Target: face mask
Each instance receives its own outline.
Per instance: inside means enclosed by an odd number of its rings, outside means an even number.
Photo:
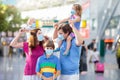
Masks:
[[[32,23],[32,28],[36,28],[36,23]]]
[[[77,12],[73,9],[71,11],[72,16],[73,15]]]
[[[27,39],[30,37],[30,33],[26,33]]]
[[[42,41],[44,38],[45,37],[41,34],[40,33],[37,37],[38,41]]]
[[[64,38],[63,34],[59,34],[58,37],[58,39],[63,40],[64,40]]]
[[[46,51],[45,49],[46,55],[51,55],[53,52],[54,51],[50,49],[47,49]]]

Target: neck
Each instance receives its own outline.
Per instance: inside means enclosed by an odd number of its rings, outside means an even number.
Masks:
[[[37,45],[39,45],[39,41],[37,41]]]
[[[47,58],[51,57],[49,56],[51,55],[46,55]]]

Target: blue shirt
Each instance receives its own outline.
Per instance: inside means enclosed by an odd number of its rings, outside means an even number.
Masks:
[[[80,31],[80,22],[75,22],[74,25],[78,31],[79,29]]]
[[[61,74],[66,75],[78,74],[79,72],[79,67],[80,53],[80,46],[77,46],[75,42],[75,38],[73,38],[71,42],[71,46],[69,52],[70,50],[69,55],[66,56],[64,55],[63,54],[66,49],[66,45],[67,45],[65,40],[64,39],[60,48],[60,55],[61,69]]]
[[[52,55],[48,58],[47,58],[45,54],[44,55],[38,58],[36,66],[36,72],[41,72],[43,76],[48,77],[46,78],[52,77],[55,72],[59,70],[61,70],[60,62],[58,58],[56,56]]]
[[[75,22],[74,25],[78,31],[79,29],[80,31],[80,22]],[[72,15],[71,14],[70,19],[75,19],[74,15]]]

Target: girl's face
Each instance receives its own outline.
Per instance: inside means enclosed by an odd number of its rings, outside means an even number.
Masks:
[[[72,15],[75,15],[76,14],[76,10],[74,6],[73,5],[71,12]]]
[[[32,25],[32,23],[35,23],[35,19],[33,18],[31,18],[28,22],[29,25]]]
[[[73,6],[72,9],[76,11],[75,6]]]

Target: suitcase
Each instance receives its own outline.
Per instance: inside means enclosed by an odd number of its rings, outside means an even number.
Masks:
[[[104,63],[97,62],[99,63],[95,63],[95,72],[98,73],[104,73]]]

